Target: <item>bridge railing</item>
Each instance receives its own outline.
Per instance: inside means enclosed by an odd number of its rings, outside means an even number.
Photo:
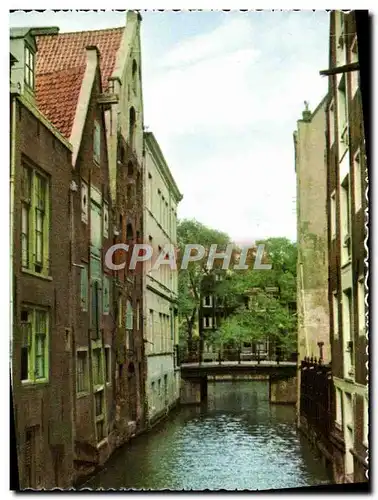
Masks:
[[[332,428],[333,420],[332,418],[333,390],[332,378],[330,365],[324,365],[321,360],[314,358],[306,358],[301,361],[300,410],[300,414],[305,417],[308,423],[316,430],[324,436],[329,436]]]
[[[195,363],[218,362],[218,363],[230,361],[241,363],[244,361],[255,361],[259,363],[265,361],[275,362],[278,364],[283,361],[289,361],[296,362],[298,354],[296,352],[292,353],[286,353],[278,348],[274,352],[268,353],[244,353],[242,349],[232,348],[224,348],[220,350],[211,352],[203,352],[201,353],[197,350],[190,353],[182,347],[179,351],[179,364],[188,363]]]

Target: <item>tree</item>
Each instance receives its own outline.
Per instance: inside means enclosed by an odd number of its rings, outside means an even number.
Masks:
[[[182,324],[181,332],[186,338],[189,352],[192,352],[193,336],[194,327],[197,319],[197,315],[200,304],[204,278],[209,275],[213,274],[213,270],[207,268],[207,252],[202,260],[187,263],[187,269],[179,269],[178,288],[178,309]],[[210,228],[195,220],[185,220],[179,221],[177,228],[178,247],[179,255],[183,256],[185,250],[185,246],[189,244],[196,244],[201,245],[208,251],[212,244],[218,244],[217,252],[224,250],[227,244],[231,243],[229,236],[222,232]]]
[[[291,352],[295,349],[296,341],[296,316],[290,307],[296,300],[296,266],[297,250],[296,245],[285,238],[271,238],[258,244],[263,243],[265,254],[261,262],[272,264],[272,270],[257,270],[253,268],[253,262],[246,260],[249,265],[248,270],[235,270],[230,273],[227,280],[221,284],[218,293],[224,296],[226,303],[230,300],[232,317],[222,324],[219,330],[219,343],[230,342],[232,338],[236,342],[255,342],[264,341],[269,337],[278,346],[287,352]],[[256,248],[251,250],[252,256],[256,256]],[[273,293],[268,292],[269,288],[274,289]]]

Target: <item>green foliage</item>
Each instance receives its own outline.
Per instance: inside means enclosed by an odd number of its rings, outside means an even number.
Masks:
[[[179,293],[178,302],[178,308],[179,314],[183,321],[182,334],[186,331],[188,338],[191,339],[196,318],[196,314],[200,305],[201,292],[203,285],[204,278],[215,272],[206,268],[207,259],[205,254],[203,259],[188,263],[187,269],[179,269],[178,288]],[[177,233],[179,252],[181,259],[184,253],[185,246],[189,244],[195,244],[202,245],[205,249],[209,249],[212,244],[218,244],[218,252],[231,242],[228,235],[219,231],[211,229],[195,220],[185,220],[179,221],[177,228]]]

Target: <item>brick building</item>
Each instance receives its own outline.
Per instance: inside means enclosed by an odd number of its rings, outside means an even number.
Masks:
[[[329,74],[329,98],[327,104],[327,190],[329,270],[329,299],[332,367],[334,390],[334,406],[333,410],[334,426],[332,433],[335,481],[340,482],[348,481],[353,482],[366,480],[368,435],[368,402],[365,305],[365,262],[366,254],[364,245],[367,202],[365,194],[367,186],[367,174],[364,129],[359,74],[350,64],[358,62],[358,47],[354,11],[347,14],[333,10],[330,17],[330,68],[322,74]]]
[[[11,30],[10,45],[13,56],[13,65],[11,71],[11,236],[11,345],[12,381],[20,488],[36,488],[69,487],[71,483],[73,458],[73,442],[72,425],[73,379],[71,322],[68,298],[74,293],[69,277],[70,269],[69,212],[72,148],[70,143],[46,118],[35,104],[35,59],[36,49],[35,36],[43,31],[24,29]]]
[[[125,28],[59,34],[58,30],[48,36],[38,38],[37,78],[37,95],[39,107],[69,140],[73,147],[72,176],[77,192],[71,197],[70,230],[72,246],[71,251],[71,277],[75,293],[71,300],[74,341],[75,396],[74,400],[75,462],[76,477],[103,463],[115,448],[143,429],[145,424],[144,379],[145,370],[144,355],[142,302],[143,272],[129,272],[127,264],[122,270],[115,272],[104,265],[106,252],[112,244],[120,243],[132,246],[142,236],[143,158],[143,119],[141,99],[139,33],[140,16],[129,11]],[[116,255],[114,261],[118,263],[125,256]]]

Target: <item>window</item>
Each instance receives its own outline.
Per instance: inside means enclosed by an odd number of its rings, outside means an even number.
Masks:
[[[99,338],[100,332],[100,326],[101,320],[100,322],[101,306],[101,292],[102,292],[100,283],[97,280],[93,280],[91,286],[91,327],[93,335],[93,338]]]
[[[135,59],[134,58],[132,65],[132,85],[133,91],[136,95],[137,89],[137,63]]]
[[[134,149],[135,129],[136,118],[135,109],[131,106],[129,113],[129,144],[132,149]]]
[[[203,319],[203,326],[206,328],[211,328],[212,326],[212,317],[208,316],[205,316]]]
[[[368,437],[369,431],[368,433],[369,423],[369,416],[368,409],[369,405],[368,402],[368,398],[366,395],[364,398],[364,414],[363,433],[363,442],[364,446],[368,447]]]
[[[38,454],[40,439],[40,426],[33,426],[25,429],[25,435],[24,460],[26,487],[30,488],[37,489],[39,486],[37,478],[37,466],[39,459],[39,452]]]
[[[332,305],[333,309],[333,334],[334,338],[338,338],[339,334],[339,323],[338,325],[339,317],[339,312],[338,308],[339,306],[337,296],[337,292],[333,292],[333,301]]]
[[[31,187],[32,171],[28,167],[24,166],[22,168],[21,190],[22,210],[21,235],[22,263],[22,267],[27,268],[29,267],[30,249],[30,238],[29,227],[30,223],[31,203]]]
[[[35,86],[35,55],[34,53],[29,46],[25,44],[25,49],[24,53],[25,59],[25,82],[27,86],[34,90]]]
[[[151,212],[153,212],[153,192],[152,177],[151,173],[148,173],[148,207]]]
[[[331,147],[334,144],[335,138],[335,116],[334,101],[332,101],[330,105],[328,114],[329,122],[329,141]]]
[[[102,441],[106,437],[105,430],[105,426],[104,403],[104,390],[98,390],[94,395],[95,410],[96,428],[97,442]]]
[[[338,115],[339,119],[338,124],[339,130],[340,152],[340,157],[342,156],[348,147],[348,116],[347,99],[346,84],[345,73],[341,79],[338,88]]]
[[[110,311],[110,278],[106,275],[104,275],[103,280],[103,314],[107,315]]]
[[[360,151],[358,150],[355,155],[354,158],[353,162],[354,168],[354,179],[355,209],[356,213],[362,206],[362,187],[361,170],[360,155]]]
[[[88,221],[88,185],[83,181],[81,181],[81,218],[82,222],[87,223]]]
[[[118,327],[122,327],[122,318],[123,320],[122,311],[122,295],[119,295],[118,300]]]
[[[83,311],[87,311],[88,309],[88,268],[87,264],[82,264],[81,273],[81,310]]]
[[[23,308],[21,311],[21,328],[22,336],[21,359],[21,380],[31,382],[48,381],[49,355],[48,344],[49,340],[48,335],[48,322],[49,324],[48,312],[45,310],[29,308]]]
[[[111,350],[110,346],[105,346],[105,351],[104,349],[105,357],[105,379],[107,384],[111,384]]]
[[[127,175],[129,178],[133,177],[134,171],[133,165],[132,162],[129,162],[127,168]]]
[[[335,421],[337,428],[338,426],[341,431],[343,426],[342,415],[342,407],[343,395],[342,390],[336,387],[335,389],[336,395],[335,406],[336,404],[336,421]]]
[[[358,325],[359,335],[361,336],[365,336],[366,334],[366,329],[365,306],[365,289],[364,282],[365,281],[361,280],[358,283],[358,319],[359,317]]]
[[[77,394],[88,392],[89,388],[88,373],[88,354],[86,350],[77,350],[77,364],[76,368],[77,378]]]
[[[48,274],[48,247],[49,243],[48,239],[49,223],[49,182],[47,178],[35,170],[23,165],[22,169],[21,190],[21,200],[22,204],[21,217],[21,251],[22,267],[33,271],[37,273],[44,274]]]
[[[93,385],[95,386],[99,386],[103,385],[104,381],[103,371],[102,356],[102,352],[101,348],[94,348],[92,351],[92,363]]]
[[[106,203],[104,203],[103,210],[103,234],[104,238],[108,238],[109,236],[109,211],[108,204]]]
[[[203,305],[206,307],[211,307],[212,305],[212,296],[210,295],[206,296],[205,296],[203,300]]]
[[[136,329],[139,330],[140,326],[140,304],[139,300],[137,300],[136,305]]]
[[[130,300],[127,300],[126,320],[126,329],[132,330],[133,328],[133,310],[132,305]]]
[[[149,321],[150,341],[153,342],[154,340],[154,312],[151,308],[149,311]]]
[[[344,359],[344,365],[345,377],[351,377],[354,373],[354,354],[353,335],[352,337],[353,329],[353,322],[352,295],[352,291],[350,288],[343,291],[343,337],[345,354]]]
[[[92,201],[91,204],[91,219],[90,223],[91,245],[91,253],[96,256],[100,257],[101,253],[102,245],[102,237],[101,222],[102,214],[101,207]]]
[[[350,203],[349,180],[349,174],[347,174],[344,180],[341,185],[341,200],[340,198],[341,206],[340,214],[341,224],[341,230],[342,244],[343,248],[342,251],[342,255],[344,263],[350,258],[351,254],[351,245],[350,222]]]
[[[351,92],[352,100],[355,95],[358,89],[359,85],[359,71],[350,71],[351,79]],[[356,35],[353,40],[351,45],[350,52],[350,63],[354,63],[358,62],[358,52],[357,35]]]
[[[101,130],[99,122],[96,120],[94,121],[93,136],[93,157],[96,163],[100,165],[101,157]]]

